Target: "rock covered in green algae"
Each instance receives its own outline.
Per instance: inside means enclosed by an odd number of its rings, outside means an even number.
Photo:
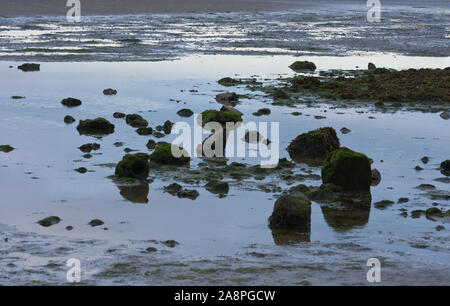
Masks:
[[[365,155],[351,150],[345,147],[342,147],[329,154],[322,167],[322,180],[324,184],[330,183],[341,187],[345,191],[366,191],[370,190],[372,179],[371,167],[369,158]]]
[[[316,66],[313,62],[307,61],[297,61],[295,62],[288,67],[290,68],[296,72],[305,71],[303,70],[315,71],[317,67]]]
[[[35,71],[40,71],[40,64],[30,63],[25,63],[19,66],[18,65],[18,69],[24,71],[24,72]]]
[[[92,119],[80,120],[79,125],[78,123],[77,129],[80,134],[89,135],[105,135],[114,133],[115,126],[112,124],[107,120],[103,118],[95,118],[97,119]]]
[[[135,128],[139,128],[146,127],[148,126],[148,122],[141,116],[138,114],[129,114],[125,116],[126,120],[126,123],[131,126]]]
[[[442,173],[443,174],[447,176],[450,176],[450,160],[447,160],[443,161],[440,165],[440,169]]]
[[[102,220],[98,219],[94,219],[92,220],[87,224],[93,227],[100,226],[104,224],[104,222]]]
[[[0,145],[0,152],[8,153],[14,150],[16,148],[11,147],[13,146],[7,145]]]
[[[62,104],[65,106],[70,107],[74,107],[78,106],[82,104],[81,100],[74,98],[69,97],[62,100],[61,103]]]
[[[154,151],[151,153],[150,158],[151,162],[161,165],[184,165],[189,164],[190,158],[185,150],[177,146],[167,143],[162,142],[158,144]],[[172,151],[172,146],[175,146],[178,150],[182,150],[182,156],[178,157],[173,156]]]
[[[277,88],[273,90],[272,95],[274,99],[289,99],[289,96],[283,89]]]
[[[305,229],[309,228],[310,224],[311,210],[311,202],[305,198],[301,197],[295,197],[288,195],[283,195],[276,201],[274,207],[272,215],[269,218],[269,223],[271,228],[290,229]]]
[[[134,154],[126,154],[122,159],[117,165],[115,170],[115,174],[119,177],[131,178],[140,179],[146,179],[149,174],[150,170],[149,160],[148,162],[149,155],[144,153],[138,153]]]
[[[223,105],[220,110],[221,111],[228,111],[240,114],[240,115],[244,114],[238,110],[234,107],[230,105]]]
[[[230,77],[224,77],[218,81],[219,84],[223,86],[234,86],[239,84],[241,82],[238,80],[234,79]]]
[[[330,152],[332,152],[340,147],[340,143],[338,138],[334,129],[330,127],[325,127],[302,134],[293,139],[287,149],[292,159],[300,162],[304,160],[316,160],[321,162],[327,157]]]
[[[212,180],[206,184],[205,187],[209,192],[216,194],[227,194],[229,190],[229,184],[226,182],[224,182],[216,180]]]
[[[224,125],[228,122],[230,122],[234,123],[242,121],[242,117],[241,114],[235,112],[225,111],[210,110],[206,110],[201,113],[202,117],[202,126],[203,126],[209,122],[217,122],[223,125]]]
[[[48,217],[38,221],[38,224],[44,227],[48,227],[59,223],[62,220],[59,217],[55,216],[52,216]]]
[[[186,118],[190,117],[194,114],[192,110],[188,109],[182,109],[178,111],[177,114],[182,117],[186,117]]]

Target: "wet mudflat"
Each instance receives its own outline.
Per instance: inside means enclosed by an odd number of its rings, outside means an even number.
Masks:
[[[11,145],[0,153],[1,233],[8,241],[1,241],[2,284],[65,284],[66,260],[79,257],[83,265],[83,284],[273,284],[274,280],[279,284],[366,284],[366,260],[375,256],[383,261],[384,284],[440,284],[449,282],[449,218],[434,218],[416,212],[434,207],[449,211],[449,179],[439,169],[441,162],[450,158],[447,146],[450,142],[449,121],[439,116],[449,106],[425,107],[406,105],[394,108],[380,108],[373,103],[332,101],[308,95],[296,103],[274,103],[274,97],[245,84],[225,88],[216,81],[224,77],[241,78],[272,85],[296,74],[288,66],[298,58],[290,56],[265,57],[221,56],[190,56],[177,61],[110,63],[42,63],[38,72],[24,72],[17,69],[19,62],[3,62],[0,68],[0,113],[1,145]],[[115,118],[114,113],[139,114],[153,129],[167,120],[195,125],[193,117],[181,117],[176,113],[182,109],[189,109],[198,114],[207,109],[221,109],[215,95],[235,91],[240,97],[235,107],[242,112],[244,121],[280,122],[280,158],[291,159],[286,149],[291,141],[300,134],[322,127],[334,127],[342,145],[367,155],[381,174],[381,183],[371,187],[371,200],[368,206],[356,214],[313,202],[311,208],[311,227],[308,235],[290,235],[269,229],[268,220],[277,198],[288,189],[299,184],[320,186],[321,168],[297,162],[293,168],[261,176],[247,170],[250,175],[241,177],[222,172],[230,190],[224,196],[207,190],[202,177],[207,161],[193,158],[188,169],[151,169],[148,184],[134,186],[118,182],[111,178],[126,149],[149,154],[148,140],[171,142],[177,135],[140,135],[122,118]],[[380,67],[400,69],[415,68],[446,68],[449,58],[424,58],[374,54],[366,57],[306,57],[316,64],[318,70],[366,68],[369,61]],[[104,117],[115,125],[114,133],[101,137],[80,135],[76,128],[78,120]],[[197,190],[200,195],[193,200],[174,196],[163,188],[175,182],[189,190]],[[231,158],[226,163],[245,163],[248,170],[260,161],[253,158]],[[38,225],[38,220],[55,215],[61,220],[49,227]],[[78,99],[83,103],[70,108],[60,103],[69,96]],[[270,114],[261,116],[252,114],[263,108],[270,108]],[[117,90],[116,94],[106,95],[102,91],[109,88]],[[65,116],[72,116],[76,122],[66,123]],[[82,144],[100,144],[86,147],[80,150]],[[89,224],[95,218],[103,222]]]

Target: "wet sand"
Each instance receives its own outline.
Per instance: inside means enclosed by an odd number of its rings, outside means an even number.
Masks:
[[[81,1],[82,15],[138,14],[155,13],[174,13],[197,12],[216,12],[239,11],[278,10],[305,6],[303,1],[283,0],[285,1],[267,0],[163,0],[129,0],[125,1],[117,0],[90,0],[88,1]],[[5,0],[0,3],[0,16],[22,16],[45,15],[65,15],[68,9],[65,5],[66,1],[54,0],[45,0],[41,1],[29,0]]]

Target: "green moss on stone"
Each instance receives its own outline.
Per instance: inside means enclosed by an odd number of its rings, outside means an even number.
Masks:
[[[166,143],[160,143],[151,154],[150,157],[151,162],[161,165],[182,165],[189,164],[190,160],[188,153],[184,150],[179,147],[177,148],[184,151],[181,157],[177,157],[173,156],[172,151],[172,144]]]
[[[134,154],[129,154],[125,155],[122,159],[117,165],[115,170],[115,174],[120,177],[132,178],[141,179],[146,179],[149,173],[150,168],[148,159],[149,155],[144,153],[138,153]]]

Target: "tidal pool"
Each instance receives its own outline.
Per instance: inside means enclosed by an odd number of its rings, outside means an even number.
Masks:
[[[367,260],[374,257],[382,261],[382,284],[450,284],[450,226],[447,219],[411,218],[411,211],[437,206],[446,212],[450,207],[448,198],[433,199],[425,192],[414,187],[423,184],[432,184],[445,195],[449,194],[449,180],[439,172],[439,164],[450,157],[450,120],[442,120],[437,112],[424,112],[401,108],[394,111],[382,111],[367,103],[328,103],[318,99],[292,107],[272,105],[272,99],[245,86],[223,87],[216,82],[223,77],[253,78],[268,83],[296,74],[287,67],[300,57],[286,56],[195,55],[172,61],[150,62],[43,62],[39,72],[23,72],[17,69],[19,62],[0,62],[0,144],[8,144],[16,148],[11,153],[0,152],[0,234],[9,241],[0,241],[1,284],[65,284],[65,262],[70,258],[79,258],[83,265],[83,284],[90,284],[366,284]],[[197,113],[207,109],[221,109],[214,96],[226,90],[247,96],[235,107],[244,113],[244,121],[280,122],[280,158],[289,158],[286,147],[297,135],[320,127],[347,128],[352,131],[347,134],[337,133],[342,145],[365,154],[373,160],[372,167],[381,171],[382,183],[371,188],[372,205],[355,217],[313,202],[310,234],[306,237],[286,237],[269,229],[267,219],[271,214],[275,200],[282,192],[297,184],[320,185],[320,168],[298,163],[294,172],[306,175],[305,181],[285,181],[276,176],[268,176],[263,180],[246,179],[240,180],[226,179],[230,184],[229,194],[223,198],[209,192],[200,184],[177,181],[185,188],[198,190],[200,195],[196,200],[180,199],[164,192],[163,187],[178,180],[170,175],[149,174],[153,181],[147,186],[119,188],[110,177],[114,172],[114,166],[125,154],[124,147],[146,153],[148,138],[171,142],[177,135],[169,135],[161,139],[139,135],[121,119],[113,119],[113,112],[138,113],[154,127],[167,121],[185,121],[194,126],[194,118],[180,118],[175,112],[186,107]],[[389,68],[444,68],[450,65],[449,57],[414,57],[391,54],[369,54],[349,57],[312,56],[303,58],[315,62],[319,70],[366,68],[368,61]],[[79,119],[105,117],[115,125],[115,133],[101,138],[82,136],[76,130],[77,123],[65,124],[63,119],[67,114]],[[87,159],[77,147],[93,141],[102,146]],[[36,221],[52,215],[61,217],[60,224],[42,228]],[[75,108],[66,108],[59,102],[66,97],[79,98],[84,104]],[[264,106],[271,109],[271,115],[258,117],[251,114]],[[373,203],[391,199],[395,204],[380,210]],[[103,220],[104,226],[89,227],[87,222],[96,218]],[[118,95],[106,96],[101,92],[106,88],[118,89]],[[231,160],[255,165],[260,160],[249,158]],[[172,248],[162,242],[173,239],[180,244]],[[191,161],[191,169],[196,170],[201,159]],[[73,169],[86,167],[88,172],[82,175]],[[410,199],[408,203],[396,203],[402,196]],[[147,247],[156,247],[156,252],[146,252]],[[423,156],[430,157],[426,165],[421,160]],[[22,95],[25,99],[11,99]],[[318,114],[325,119],[315,119]],[[295,110],[300,116],[291,115]]]

